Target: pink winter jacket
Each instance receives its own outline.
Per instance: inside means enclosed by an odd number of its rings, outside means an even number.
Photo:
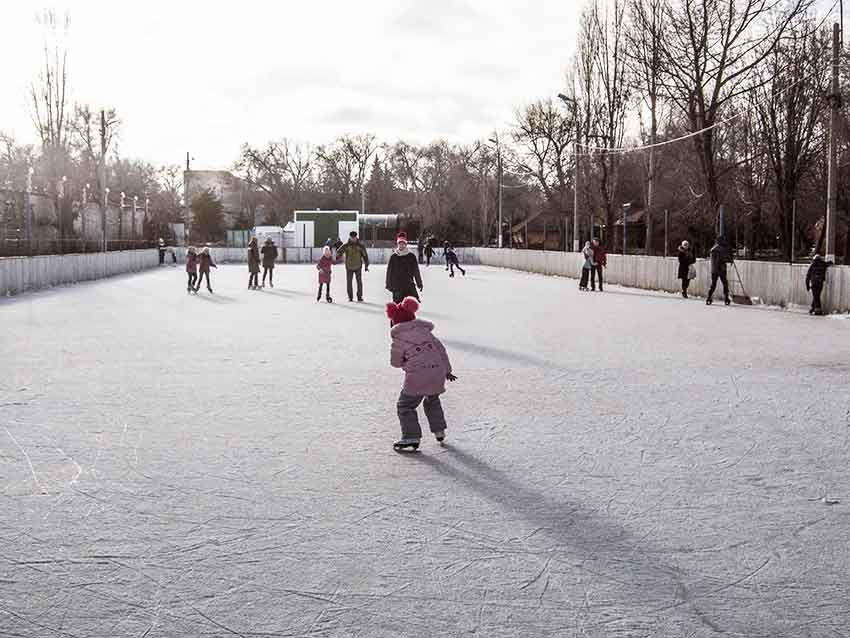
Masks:
[[[446,377],[452,370],[448,356],[444,346],[432,333],[434,326],[431,322],[417,319],[395,325],[391,330],[392,341],[390,362],[393,367],[402,368],[406,374],[402,392],[411,396],[434,396],[444,392]]]

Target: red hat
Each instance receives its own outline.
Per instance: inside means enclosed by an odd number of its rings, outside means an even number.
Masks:
[[[406,244],[408,240],[406,232],[401,231],[397,235],[397,239],[396,237],[397,242],[404,241]]]
[[[386,313],[389,319],[395,324],[411,321],[417,318],[415,315],[419,308],[419,302],[413,297],[408,296],[404,298],[400,304],[390,303],[386,304]]]

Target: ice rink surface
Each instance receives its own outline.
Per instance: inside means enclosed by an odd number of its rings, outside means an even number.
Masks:
[[[451,281],[441,266],[426,271],[421,317],[433,320],[460,377],[443,398],[450,429],[443,449],[427,435],[418,455],[396,455],[390,446],[399,433],[394,409],[402,374],[390,368],[382,266],[366,274],[366,304],[347,303],[342,269],[334,269],[334,304],[316,303],[314,266],[280,266],[274,291],[248,292],[246,267],[223,266],[213,273],[214,294],[186,295],[183,270],[171,268],[0,300],[0,637],[326,636],[331,637],[546,637],[850,636],[850,394],[850,322],[754,308],[713,306],[665,295],[611,287],[604,294],[578,293],[576,281],[474,267]]]

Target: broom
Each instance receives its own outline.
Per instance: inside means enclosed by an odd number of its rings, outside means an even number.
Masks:
[[[732,299],[735,304],[744,305],[753,305],[752,299],[746,293],[743,282],[740,276],[740,274],[734,261],[732,261],[734,267],[738,283],[740,285],[742,294],[738,294],[732,293]]]

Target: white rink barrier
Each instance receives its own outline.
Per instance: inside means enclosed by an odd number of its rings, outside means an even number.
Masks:
[[[6,296],[57,285],[99,279],[130,272],[135,272],[156,267],[158,263],[158,251],[154,249],[76,254],[0,258],[0,295]]]
[[[747,294],[759,303],[784,307],[810,305],[811,298],[805,287],[805,276],[809,265],[737,260],[736,264]],[[482,248],[469,248],[460,250],[462,260],[471,263],[549,275],[580,278],[583,261],[578,253]],[[675,257],[656,257],[609,254],[604,276],[607,283],[649,290],[677,293],[681,291],[681,281],[677,278],[678,262]],[[834,266],[828,270],[827,283],[823,296],[824,311],[832,312],[850,312],[850,266]],[[710,285],[710,262],[704,258],[696,262],[697,278],[690,283],[689,294],[705,297]],[[716,300],[722,293],[722,284],[717,283],[721,291],[715,293]],[[734,270],[729,267],[730,280],[734,278]],[[733,283],[733,292],[741,292]]]

